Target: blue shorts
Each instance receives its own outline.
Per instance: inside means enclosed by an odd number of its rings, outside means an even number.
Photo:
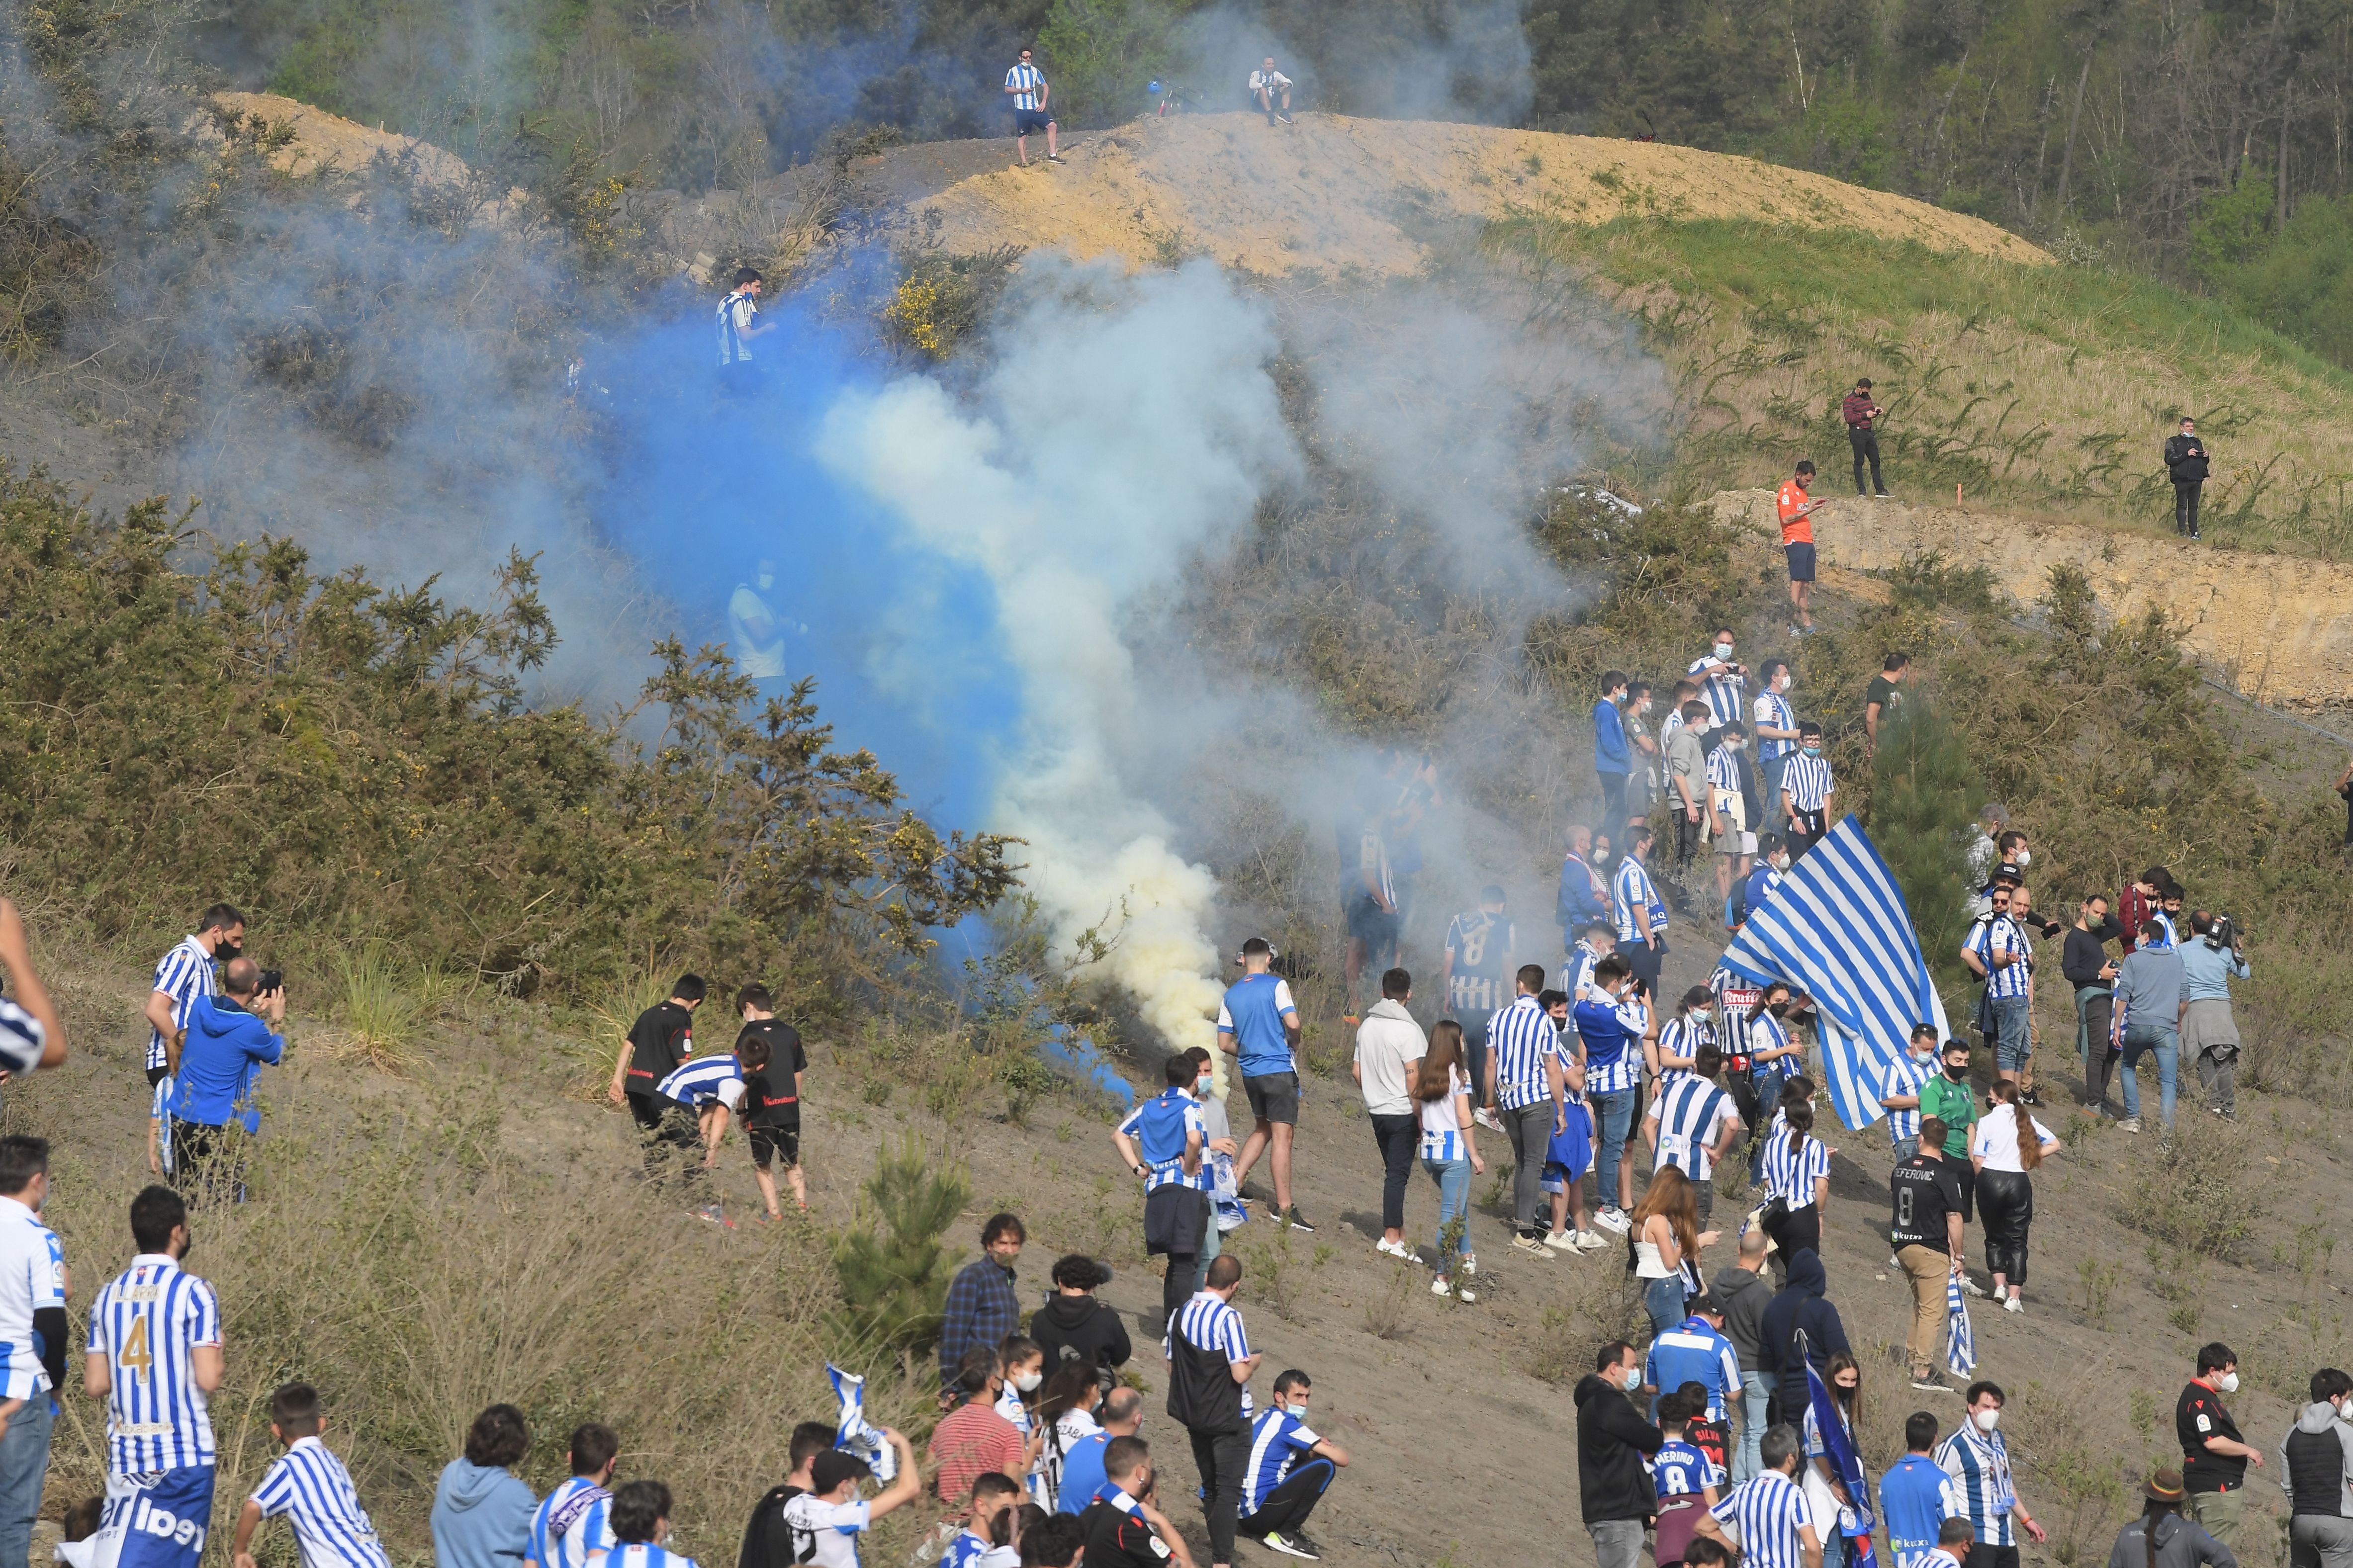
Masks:
[[[109,1476],[93,1568],[197,1568],[208,1535],[216,1472],[212,1466],[195,1466],[140,1476]]]
[[[1812,582],[1816,574],[1816,545],[1810,542],[1785,544],[1789,579],[1794,582]]]
[[[1022,136],[1045,132],[1054,123],[1050,114],[1044,110],[1027,110],[1016,109],[1016,136]]]

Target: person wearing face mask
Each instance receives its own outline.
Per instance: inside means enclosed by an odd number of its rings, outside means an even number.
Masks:
[[[2184,1458],[2182,1472],[2191,1516],[2227,1548],[2235,1548],[2243,1510],[2245,1475],[2249,1464],[2261,1468],[2264,1462],[2260,1451],[2244,1441],[2221,1396],[2237,1392],[2240,1383],[2236,1354],[2224,1343],[2210,1342],[2197,1351],[2195,1377],[2186,1385],[2177,1404],[2176,1426]]]
[[[1960,951],[1966,966],[1985,984],[1979,1026],[1993,1039],[1997,1079],[2017,1080],[2031,1049],[2031,969],[2026,929],[2013,917],[2011,889],[1998,880],[1992,888],[1989,918],[1973,924]]]
[[[1037,1396],[1044,1380],[1042,1350],[1035,1341],[1022,1334],[1008,1335],[998,1347],[1003,1379],[995,1407],[1017,1431],[1029,1447],[1033,1435],[1042,1430],[1042,1424],[1034,1418]],[[1033,1474],[1033,1491],[1038,1490]]]
[[[1889,1130],[1894,1162],[1900,1164],[1920,1152],[1921,1093],[1926,1084],[1939,1072],[1936,1058],[1937,1031],[1934,1023],[1917,1023],[1911,1034],[1906,1051],[1890,1064],[1880,1083],[1880,1102],[1889,1112]]]
[[[1624,708],[1628,688],[1628,676],[1612,669],[1601,677],[1601,689],[1591,714],[1594,733],[1595,766],[1602,804],[1600,821],[1606,827],[1626,821],[1627,788],[1632,769],[1631,752],[1625,725]]]
[[[1801,1480],[1814,1530],[1824,1549],[1824,1568],[1841,1568],[1852,1548],[1841,1527],[1841,1512],[1856,1505],[1824,1438],[1817,1408],[1810,1400],[1803,1409],[1800,1426],[1806,1460]],[[1849,1446],[1857,1445],[1856,1420],[1860,1406],[1860,1367],[1852,1353],[1840,1352],[1830,1357],[1825,1379]],[[1867,1489],[1861,1502],[1867,1510],[1870,1499]]]
[[[2353,1568],[2353,1377],[2335,1367],[2316,1371],[2309,1382],[2310,1399],[2280,1444],[2281,1487],[2291,1501],[2291,1557],[2297,1568]]]
[[[241,954],[248,920],[234,905],[217,902],[204,911],[195,933],[187,936],[156,964],[151,994],[142,1012],[152,1026],[145,1057],[146,1081],[152,1087],[174,1069],[185,1033],[189,1013],[198,996],[218,994],[218,966]]]
[[[1778,823],[1785,814],[1782,799],[1784,764],[1798,752],[1799,725],[1787,694],[1794,688],[1794,675],[1786,661],[1772,658],[1760,667],[1759,679],[1763,690],[1753,700],[1751,717],[1763,791],[1763,822]]]
[[[1974,1170],[1968,1158],[1970,1132],[1980,1112],[1969,1079],[1970,1048],[1965,1039],[1956,1038],[1946,1041],[1941,1051],[1941,1071],[1923,1083],[1918,1094],[1918,1110],[1923,1119],[1935,1118],[1947,1128],[1947,1138],[1941,1151],[1930,1150],[1953,1163],[1961,1194],[1960,1215],[1965,1224],[1974,1218]],[[1964,1271],[1963,1289],[1972,1294],[1982,1294]]]
[[[1583,1522],[1593,1544],[1598,1568],[1636,1568],[1647,1528],[1657,1510],[1655,1487],[1644,1460],[1665,1446],[1665,1433],[1644,1419],[1630,1396],[1642,1384],[1641,1359],[1632,1346],[1620,1340],[1600,1347],[1593,1373],[1581,1379],[1572,1394],[1577,1415],[1578,1478]]]
[[[1710,717],[1707,706],[1694,696],[1683,702],[1675,718],[1682,721],[1662,734],[1666,802],[1674,817],[1676,831],[1676,872],[1686,872],[1707,831],[1709,780],[1704,740]],[[1680,907],[1683,898],[1679,890],[1675,898]]]
[[[784,627],[767,598],[775,587],[776,571],[774,561],[759,560],[752,581],[736,584],[730,597],[727,612],[731,650],[739,674],[754,681],[763,697],[781,693],[786,678]]]
[[[1964,1568],[2020,1568],[2017,1531],[2021,1527],[2033,1542],[2042,1543],[2048,1533],[2032,1519],[2019,1498],[2006,1441],[1998,1429],[2006,1397],[2000,1386],[1988,1380],[1971,1384],[1965,1394],[1968,1419],[1935,1450],[1935,1459],[1958,1485],[1975,1536]]]
[[[1697,684],[1715,724],[1727,725],[1741,721],[1746,716],[1745,695],[1748,675],[1747,668],[1735,659],[1735,636],[1729,627],[1717,628],[1711,651],[1693,662],[1686,675]]]
[[[1043,1443],[1036,1437],[1027,1438],[997,1408],[1006,1383],[1001,1359],[996,1349],[983,1346],[968,1351],[961,1360],[953,1391],[960,1402],[934,1428],[927,1454],[939,1469],[934,1483],[938,1497],[952,1509],[960,1510],[967,1504],[973,1482],[984,1472],[994,1471],[1014,1477],[1027,1476]]]
[[[1711,833],[1716,851],[1716,880],[1726,929],[1736,925],[1731,901],[1734,887],[1746,879],[1756,840],[1746,794],[1746,769],[1741,759],[1746,739],[1746,726],[1735,721],[1724,724],[1722,741],[1706,760]]]
[[[1306,1426],[1313,1387],[1305,1372],[1291,1368],[1280,1373],[1273,1384],[1271,1405],[1254,1420],[1238,1533],[1280,1552],[1310,1560],[1320,1558],[1321,1551],[1303,1531],[1306,1521],[1340,1468],[1350,1464],[1345,1449]]]
[[[1758,857],[1745,883],[1742,895],[1743,923],[1763,907],[1792,865],[1788,847],[1779,834],[1761,833],[1758,837]]]
[[[1835,811],[1836,785],[1831,766],[1823,754],[1823,735],[1819,724],[1810,721],[1799,725],[1798,754],[1788,760],[1782,775],[1783,798],[1787,813],[1788,838],[1793,856],[1802,856],[1821,839]]]

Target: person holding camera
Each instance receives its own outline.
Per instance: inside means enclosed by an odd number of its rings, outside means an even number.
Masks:
[[[2180,1023],[2182,1052],[2193,1060],[2211,1113],[2229,1121],[2235,1121],[2235,1067],[2241,1047],[2231,1005],[2228,979],[2252,977],[2242,952],[2243,935],[2230,914],[2215,915],[2200,909],[2191,915],[2192,931],[2198,939],[2179,949],[2183,977],[2183,1010]]]
[[[219,1181],[213,1163],[223,1151],[232,1118],[249,1135],[258,1131],[260,1118],[254,1087],[259,1066],[280,1063],[286,1041],[276,1030],[283,1018],[286,1004],[282,973],[263,971],[250,959],[239,955],[223,967],[221,996],[198,996],[191,1006],[178,1064],[171,1126],[175,1181],[185,1189],[204,1190]],[[230,1183],[241,1196],[242,1182],[232,1173]]]

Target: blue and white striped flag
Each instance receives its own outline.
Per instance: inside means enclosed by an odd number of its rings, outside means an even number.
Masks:
[[[1754,910],[1722,958],[1725,968],[1760,983],[1781,981],[1813,998],[1820,1022],[1822,1064],[1835,1111],[1849,1129],[1866,1128],[1884,1114],[1878,1090],[1887,1068],[1904,1055],[1914,1026],[1931,1021],[1943,1038],[1948,1024],[1894,877],[1855,818],[1850,814],[1793,866],[1761,908]]]
[[[1810,1407],[1826,1459],[1837,1474],[1851,1501],[1839,1510],[1839,1532],[1851,1544],[1845,1559],[1849,1568],[1879,1568],[1872,1541],[1875,1520],[1868,1504],[1873,1494],[1860,1456],[1827,1384],[1809,1359],[1804,1363],[1809,1384]]]
[[[827,1370],[839,1404],[835,1447],[866,1461],[876,1481],[887,1484],[896,1477],[897,1449],[863,1416],[863,1376],[843,1371],[828,1363]]]
[[[1947,1368],[1955,1376],[1967,1377],[1977,1366],[1972,1330],[1958,1273],[1948,1276],[1947,1295],[1948,1339],[1947,1360]]]

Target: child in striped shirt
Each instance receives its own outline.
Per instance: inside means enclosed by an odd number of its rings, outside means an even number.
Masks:
[[[313,1386],[295,1382],[280,1387],[271,1397],[270,1432],[287,1451],[273,1462],[242,1509],[234,1537],[233,1568],[258,1568],[249,1546],[264,1518],[288,1515],[294,1530],[302,1568],[388,1568],[387,1557],[343,1462],[322,1442],[327,1421]]]
[[[668,1516],[673,1502],[668,1487],[658,1480],[634,1480],[615,1490],[609,1517],[616,1545],[591,1554],[590,1568],[697,1568],[692,1559],[668,1551],[665,1543],[671,1531]]]

